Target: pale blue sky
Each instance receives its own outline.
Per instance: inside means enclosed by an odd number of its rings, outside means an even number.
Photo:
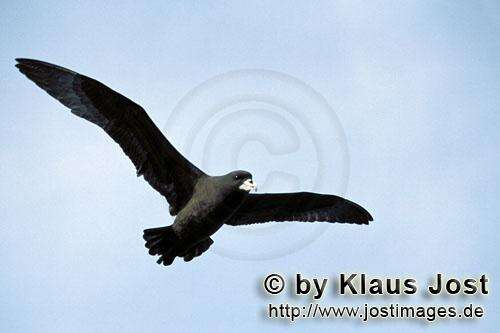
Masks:
[[[499,168],[500,80],[500,6],[494,1],[383,1],[305,1],[300,4],[264,1],[204,2],[187,1],[113,2],[3,2],[1,7],[0,58],[0,199],[0,259],[0,330],[8,332],[45,331],[207,331],[279,331],[286,328],[296,332],[325,330],[399,332],[490,331],[498,327],[500,267],[498,263]],[[14,69],[14,57],[37,58],[65,66],[98,79],[144,106],[158,125],[181,151],[186,147],[184,126],[197,121],[197,109],[171,114],[189,91],[208,79],[225,72],[250,68],[276,71],[299,79],[326,99],[344,129],[350,163],[347,196],[367,207],[376,219],[371,226],[328,225],[320,237],[303,249],[272,260],[238,261],[212,251],[186,265],[181,262],[167,269],[156,265],[143,246],[142,229],[172,222],[166,202],[141,179],[135,178],[132,165],[113,142],[100,129],[73,116]],[[377,276],[415,276],[423,284],[436,272],[464,277],[486,273],[491,277],[491,296],[480,298],[368,298],[369,303],[483,304],[488,317],[470,324],[450,321],[429,325],[407,321],[379,321],[364,325],[354,322],[309,320],[290,325],[262,318],[267,302],[302,302],[287,295],[267,297],[257,287],[264,276],[272,272],[332,277],[341,272],[364,272]],[[246,145],[239,163],[265,185],[262,191],[285,188],[312,190],[314,156],[310,154],[309,141],[299,135],[300,151],[278,161],[259,145]],[[306,224],[270,229],[282,236],[259,236],[258,230],[248,229],[249,237],[225,227],[214,237],[217,246],[234,247],[234,252],[279,248],[293,238],[310,233],[316,226]],[[279,142],[288,143],[285,129],[260,119],[258,111],[247,120]],[[321,176],[321,191],[338,192],[340,166]],[[285,86],[273,86],[269,94],[284,93],[291,103],[302,106],[303,98]],[[223,157],[206,160],[207,172],[217,173],[231,169]],[[329,295],[320,303],[362,305],[367,298],[345,298]],[[287,164],[300,179],[267,177],[271,163],[280,172]],[[299,110],[310,123],[321,116],[319,109]],[[224,140],[219,137],[210,153],[225,156]],[[203,151],[194,149],[188,155],[196,163],[203,159]],[[320,141],[333,138],[326,128],[324,136],[316,134]],[[248,88],[248,82],[233,89]],[[211,104],[210,96],[200,100]],[[257,80],[253,88],[262,89]]]

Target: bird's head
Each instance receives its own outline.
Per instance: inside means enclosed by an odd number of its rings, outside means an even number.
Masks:
[[[242,191],[249,192],[253,190],[257,191],[257,185],[253,181],[251,173],[242,170],[238,170],[229,173],[226,175],[224,177],[226,181],[233,189]]]

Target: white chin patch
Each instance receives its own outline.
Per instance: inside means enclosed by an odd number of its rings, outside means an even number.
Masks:
[[[239,189],[245,191],[249,192],[252,190],[258,191],[257,190],[257,185],[251,180],[253,179],[246,179],[239,187]]]

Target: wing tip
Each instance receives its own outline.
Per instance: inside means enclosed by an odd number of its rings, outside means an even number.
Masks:
[[[364,224],[368,225],[373,221],[373,217],[372,216],[369,212],[365,210],[365,214],[364,219],[362,224]]]
[[[367,211],[368,222],[374,221],[373,220],[373,219],[372,215],[368,212]]]
[[[16,63],[15,65],[21,72],[25,74],[28,72],[43,72],[47,73],[52,71],[57,70],[68,73],[74,75],[79,75],[78,73],[71,70],[54,64],[39,60],[27,58],[15,58]]]
[[[26,67],[33,67],[37,65],[38,64],[42,64],[44,63],[38,60],[26,58],[15,58],[16,63],[15,66],[15,67],[19,68]]]
[[[40,60],[35,59],[18,57],[19,58],[15,58],[15,61],[19,64],[38,64],[43,65],[41,64],[50,65],[54,65]]]
[[[358,212],[355,217],[351,219],[351,222],[346,222],[349,223],[353,223],[363,225],[368,225],[373,221],[373,217],[372,216],[368,211],[363,208],[362,211],[358,211]]]
[[[38,70],[42,64],[44,63],[37,60],[25,58],[15,58],[16,63],[15,66],[20,72],[26,75],[27,75],[31,72],[34,72]]]

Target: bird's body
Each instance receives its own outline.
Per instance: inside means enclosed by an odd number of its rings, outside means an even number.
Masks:
[[[220,191],[217,187],[213,177],[204,177],[197,183],[192,197],[181,211],[177,215],[172,226],[177,235],[181,238],[191,241],[197,241],[197,238],[205,238],[210,236],[218,230],[224,223],[235,211],[243,201],[247,193],[243,192],[224,191]]]
[[[208,249],[212,242],[210,236],[222,227],[225,223],[238,209],[248,195],[248,191],[234,191],[232,182],[227,182],[226,176],[203,176],[197,181],[191,198],[179,212],[176,217],[173,223],[170,227],[149,229],[145,230],[145,235],[146,245],[150,250],[150,254],[155,254],[162,247],[166,245],[161,243],[161,239],[165,237],[165,233],[169,233],[168,242],[172,252],[167,256],[167,260],[173,260],[173,255],[186,258],[186,255],[193,251],[194,257],[199,255]],[[241,179],[248,179],[249,174],[243,171],[238,171],[231,173],[242,174]],[[209,243],[207,248],[203,249],[207,242]]]
[[[242,170],[234,171],[222,176],[211,176],[206,174],[191,163],[173,147],[154,124],[142,107],[95,80],[59,66],[36,60],[26,59],[16,59],[19,63],[15,66],[31,80],[70,109],[72,113],[99,126],[117,142],[136,167],[137,175],[142,176],[156,190],[165,197],[170,205],[170,214],[176,216],[172,225],[144,230],[144,238],[150,254],[159,256],[158,264],[170,265],[176,257],[182,257],[185,261],[189,261],[205,252],[214,243],[210,237],[225,224],[233,226],[274,221],[331,222],[365,224],[372,220],[371,215],[361,206],[338,196],[305,192],[291,193],[251,194],[250,191],[256,188],[250,173]]]

